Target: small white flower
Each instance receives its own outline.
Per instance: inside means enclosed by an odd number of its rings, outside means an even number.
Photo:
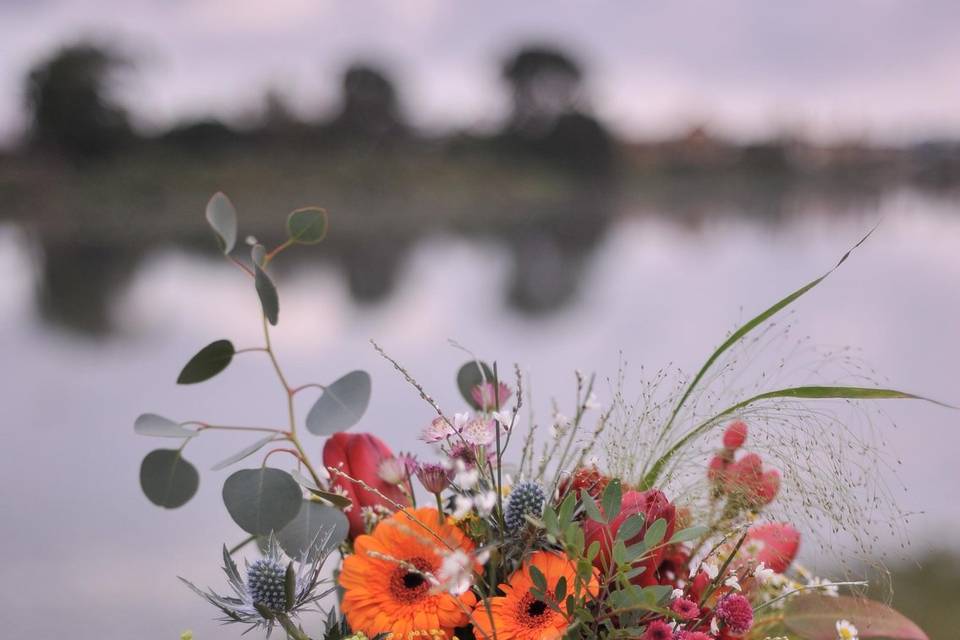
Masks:
[[[495,439],[494,424],[491,420],[480,418],[476,418],[466,424],[461,430],[462,438],[468,443],[477,446],[486,446],[492,443]]]
[[[425,427],[421,433],[420,439],[428,443],[432,443],[439,442],[453,436],[456,432],[445,417],[438,416],[426,427]]]
[[[710,630],[713,635],[718,635],[720,631],[718,622],[716,617],[714,616],[711,620]]]
[[[456,413],[454,417],[454,421],[453,425],[456,430],[459,431],[470,421],[470,412],[463,412],[461,413]]]
[[[725,586],[726,586],[737,591],[741,591],[741,587],[739,583],[738,579],[736,575],[730,575],[724,582]]]
[[[851,623],[844,619],[836,621],[836,627],[838,638],[838,640],[858,640],[858,629]]]
[[[454,478],[453,483],[463,490],[468,491],[478,484],[479,476],[479,471],[475,468],[458,470]]]
[[[683,597],[684,593],[683,589],[674,589],[671,594],[671,600],[674,600]]]
[[[766,565],[761,561],[754,571],[754,575],[757,581],[761,584],[766,584],[770,582],[775,574],[773,570],[765,566]]]
[[[480,494],[474,497],[474,504],[480,516],[484,517],[488,515],[496,504],[497,496],[495,492],[492,491]]]
[[[469,590],[472,585],[473,577],[472,560],[467,554],[460,550],[455,550],[444,557],[437,573],[438,587],[442,590],[453,595],[458,596]]]
[[[808,586],[814,588],[815,590],[832,597],[839,597],[839,587],[836,585],[826,580],[816,577],[812,577],[808,582]]]
[[[595,409],[600,408],[600,404],[595,393],[591,392],[585,402],[583,406],[587,409]]]
[[[494,419],[502,425],[505,429],[509,429],[512,422],[512,413],[505,411],[496,411],[491,414]]]
[[[486,564],[490,557],[490,552],[487,548],[477,553],[475,558],[476,562],[482,565]]]
[[[719,573],[719,568],[715,565],[709,562],[705,562],[701,564],[701,569],[707,574],[708,578],[712,581],[716,579]]]
[[[470,512],[473,507],[473,502],[471,498],[467,496],[457,495],[454,500],[454,506],[453,517],[458,520],[463,518]]]

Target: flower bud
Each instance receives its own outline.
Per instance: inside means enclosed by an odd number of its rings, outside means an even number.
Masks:
[[[736,450],[744,445],[748,431],[746,423],[738,420],[731,423],[726,429],[723,435],[723,447],[730,450]]]

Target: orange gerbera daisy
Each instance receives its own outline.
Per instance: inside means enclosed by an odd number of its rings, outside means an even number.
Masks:
[[[443,521],[435,508],[404,509],[380,522],[370,535],[361,535],[355,540],[354,553],[344,560],[338,583],[346,590],[341,607],[352,630],[373,637],[381,633],[392,633],[392,640],[406,640],[410,638],[453,638],[453,628],[468,624],[468,613],[477,599],[470,590],[458,596],[437,589],[424,574],[437,575],[445,556],[457,550],[469,555],[474,549],[474,543],[446,516]]]
[[[510,578],[508,583],[499,585],[505,596],[490,598],[490,614],[482,602],[476,605],[472,620],[478,631],[475,635],[479,638],[494,638],[491,616],[495,627],[497,640],[555,640],[563,637],[568,625],[566,616],[552,609],[544,602],[535,598],[531,592],[534,585],[529,568],[534,565],[544,575],[549,591],[555,595],[558,581],[564,576],[567,585],[566,594],[580,597],[586,594],[576,588],[576,566],[564,556],[546,551],[537,551]],[[600,589],[595,570],[585,590],[594,597]]]

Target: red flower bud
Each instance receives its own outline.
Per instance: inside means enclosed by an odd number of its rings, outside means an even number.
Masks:
[[[382,479],[379,473],[383,461],[394,457],[390,449],[378,438],[370,434],[362,433],[351,434],[337,433],[326,441],[323,452],[324,466],[339,469],[351,477],[362,481],[382,493],[392,501],[407,506],[408,500],[398,485],[390,484]],[[332,472],[331,485],[340,490],[351,500],[353,506],[346,514],[350,523],[350,535],[351,539],[364,533],[364,526],[360,508],[379,505],[391,508],[390,503],[372,492]]]
[[[726,429],[723,435],[723,445],[726,449],[735,450],[743,446],[747,436],[748,431],[746,423],[738,420],[731,423]]]
[[[559,492],[560,496],[565,496],[569,491],[577,491],[577,498],[581,499],[581,493],[585,492],[595,499],[599,499],[606,487],[609,483],[610,479],[599,472],[596,468],[592,467],[581,467],[576,470],[573,475],[562,479],[559,485]]]
[[[789,568],[797,554],[800,541],[800,534],[794,527],[787,523],[767,523],[752,526],[748,531],[744,546],[745,551],[749,553],[759,562],[763,562],[766,567],[778,573],[783,573]]]
[[[729,465],[729,461],[721,455],[715,455],[710,461],[708,466],[707,475],[708,479],[713,483],[717,483],[722,485],[726,483],[727,469]]]
[[[764,505],[768,504],[773,501],[779,491],[780,483],[780,473],[776,470],[769,470],[764,473],[758,488],[757,496]]]

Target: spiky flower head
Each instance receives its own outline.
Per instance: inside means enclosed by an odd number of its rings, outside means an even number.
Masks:
[[[416,475],[426,490],[433,494],[440,494],[450,485],[451,470],[439,464],[433,463],[425,463],[417,470]]]
[[[335,587],[319,588],[324,581],[320,579],[321,567],[336,545],[330,543],[332,531],[319,535],[297,561],[285,561],[278,542],[273,534],[269,537],[262,558],[246,564],[245,581],[225,545],[223,549],[224,569],[233,595],[220,595],[211,590],[203,591],[185,579],[180,578],[188,587],[219,609],[224,615],[222,622],[238,622],[254,628],[264,628],[269,634],[277,622],[277,616],[296,617],[300,611],[315,603],[333,591]]]
[[[531,481],[524,481],[516,485],[510,494],[504,510],[504,516],[507,532],[511,534],[519,533],[525,526],[527,522],[525,516],[541,517],[545,499],[544,491],[540,485]]]
[[[259,605],[271,611],[283,611],[287,609],[286,596],[286,580],[287,568],[279,562],[269,558],[255,560],[247,569],[247,590],[254,605]]]

